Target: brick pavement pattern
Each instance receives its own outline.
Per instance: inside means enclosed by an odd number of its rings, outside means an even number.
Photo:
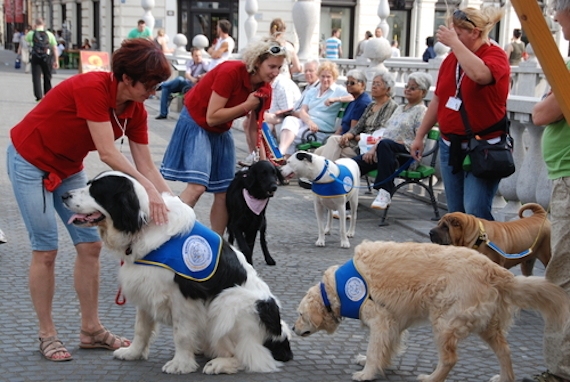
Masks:
[[[280,381],[350,381],[353,372],[361,369],[351,361],[355,356],[366,351],[368,332],[357,320],[346,319],[334,336],[318,333],[308,338],[292,337],[292,346],[295,358],[273,374],[247,374],[209,376],[198,373],[187,375],[168,375],[161,372],[161,366],[174,355],[170,328],[162,327],[150,351],[150,359],[133,362],[114,360],[110,351],[79,349],[79,306],[74,290],[72,277],[75,252],[64,227],[60,225],[60,248],[56,268],[56,291],[53,312],[60,337],[74,357],[72,362],[55,363],[44,360],[38,350],[36,317],[29,296],[27,278],[31,250],[25,227],[19,213],[6,172],[5,153],[9,140],[9,130],[35,105],[30,74],[14,69],[15,53],[0,49],[0,152],[3,158],[0,162],[0,227],[8,236],[8,243],[0,245],[0,381],[209,381]],[[339,248],[338,235],[331,235],[325,248],[315,248],[317,233],[311,193],[293,183],[289,186],[279,188],[267,210],[269,248],[277,263],[275,267],[266,266],[257,243],[254,255],[254,266],[282,303],[284,319],[291,325],[295,322],[297,305],[309,287],[320,281],[323,271],[333,264],[342,264],[351,257],[353,251]],[[391,226],[378,227],[379,213],[367,207],[373,198],[362,191],[356,237],[351,239],[352,248],[364,239],[428,242],[427,231],[433,226],[431,206],[402,196],[395,197],[389,216]],[[516,319],[509,336],[516,379],[543,371],[542,344],[543,320],[537,313],[523,311]],[[430,374],[438,362],[429,325],[411,329],[405,352],[393,361],[383,381],[415,381],[418,373]],[[118,261],[103,249],[101,264],[100,313],[103,324],[115,333],[132,339],[135,311],[131,305],[115,305]],[[487,381],[500,370],[495,355],[478,337],[471,337],[460,344],[458,363],[447,381]],[[151,151],[158,166],[176,122],[176,112],[167,120],[154,120],[159,108],[159,100],[148,100]],[[95,154],[89,154],[85,169],[90,177],[106,169]],[[207,225],[211,197],[207,194],[196,207],[198,219]],[[234,130],[238,159],[242,159],[247,153],[244,136],[240,130]],[[74,74],[73,70],[58,70],[53,79],[54,85]],[[174,192],[180,192],[185,185],[171,182]],[[197,358],[202,367],[208,360]],[[543,269],[537,268],[535,274],[543,274]]]

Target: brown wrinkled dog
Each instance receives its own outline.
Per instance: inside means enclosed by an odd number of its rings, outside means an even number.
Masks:
[[[359,309],[359,317],[363,325],[370,329],[369,341],[366,356],[358,356],[356,362],[365,368],[353,374],[352,379],[358,381],[371,380],[383,372],[400,348],[401,338],[407,328],[423,323],[431,323],[439,356],[438,364],[432,375],[419,375],[418,380],[426,382],[443,382],[457,361],[457,343],[471,334],[478,334],[496,354],[500,364],[500,374],[492,378],[492,382],[515,382],[507,338],[507,333],[512,321],[512,316],[519,308],[539,310],[548,324],[561,329],[569,319],[570,302],[563,289],[537,276],[515,276],[476,251],[464,247],[444,246],[428,243],[364,242],[355,248],[354,264],[367,283],[368,295]],[[325,271],[322,281],[330,306],[326,309],[320,283],[310,288],[298,307],[299,316],[293,329],[297,335],[307,336],[321,330],[333,333],[342,321],[335,273],[339,267],[334,265]]]
[[[522,205],[519,211],[520,219],[508,222],[499,222],[480,219],[468,214],[457,212],[445,214],[441,219],[436,227],[430,230],[430,239],[434,244],[462,246],[472,248],[479,237],[480,229],[478,221],[482,223],[489,240],[507,254],[519,254],[530,248],[539,236],[531,254],[519,259],[508,259],[502,256],[482,242],[476,250],[484,254],[494,262],[508,269],[520,263],[523,276],[531,276],[537,257],[546,267],[551,257],[550,239],[551,233],[551,223],[546,217],[546,212],[540,205],[533,203]],[[529,217],[523,217],[523,212],[528,209],[532,210],[533,215]]]

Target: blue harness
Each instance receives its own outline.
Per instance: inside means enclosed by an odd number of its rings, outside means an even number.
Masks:
[[[347,167],[343,165],[337,164],[340,171],[339,175],[329,182],[323,183],[319,183],[315,182],[322,178],[328,169],[329,160],[325,160],[325,167],[321,173],[312,183],[312,192],[321,197],[335,197],[344,196],[350,193],[353,189],[354,182],[353,175]]]
[[[216,271],[218,265],[223,242],[222,238],[216,233],[198,222],[195,222],[194,226],[190,233],[173,237],[161,246],[148,254],[142,259],[134,261],[137,264],[162,267],[168,269],[181,276],[196,281],[205,281],[211,278]]]
[[[369,293],[366,281],[359,272],[356,267],[352,259],[336,270],[335,275],[337,294],[340,300],[340,316],[356,319],[360,319],[360,310],[365,300],[369,297]],[[323,282],[320,286],[321,294],[325,307],[330,311],[330,304]]]

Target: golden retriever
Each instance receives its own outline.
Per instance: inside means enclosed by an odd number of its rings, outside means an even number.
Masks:
[[[431,322],[439,357],[437,368],[431,375],[419,375],[418,380],[428,382],[443,382],[457,361],[457,342],[476,332],[493,350],[497,356],[501,367],[500,374],[491,379],[495,382],[515,382],[506,335],[515,311],[521,308],[539,310],[544,317],[547,325],[561,327],[567,322],[570,309],[570,301],[562,289],[540,277],[515,276],[476,251],[466,248],[423,243],[365,242],[356,247],[353,262],[367,284],[367,292],[359,311],[359,319],[371,330],[366,356],[357,356],[357,363],[364,366],[363,370],[353,374],[352,379],[360,381],[373,379],[389,365],[393,356],[401,346],[401,338],[410,326],[424,322]],[[340,299],[337,290],[347,290],[351,280],[337,284],[339,266],[333,266],[325,271],[322,282],[310,288],[298,307],[299,316],[293,329],[297,335],[306,336],[321,330],[333,333],[342,320]],[[325,300],[331,305],[325,305]]]
[[[526,256],[518,258],[507,258],[501,255],[491,248],[483,241],[475,249],[488,257],[496,263],[508,269],[519,264],[523,275],[528,276],[532,275],[534,264],[537,257],[546,267],[551,257],[550,239],[551,233],[551,223],[546,217],[547,213],[539,204],[531,203],[522,206],[519,210],[519,219],[508,222],[502,222],[490,221],[460,212],[449,213],[443,216],[436,227],[430,230],[430,238],[433,243],[445,245],[465,246],[471,248],[476,244],[480,234],[479,222],[481,222],[489,240],[507,254],[519,254],[534,246],[531,253]],[[533,216],[523,217],[524,210],[532,210]]]

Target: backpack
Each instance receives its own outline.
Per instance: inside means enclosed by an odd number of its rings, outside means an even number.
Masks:
[[[50,51],[49,36],[47,33],[48,32],[36,30],[33,35],[33,45],[31,51],[32,55],[45,60],[50,55]]]

